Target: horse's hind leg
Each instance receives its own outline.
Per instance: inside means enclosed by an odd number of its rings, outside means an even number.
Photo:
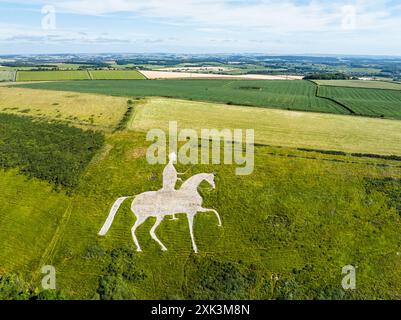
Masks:
[[[163,218],[162,216],[158,216],[155,225],[151,228],[150,233],[151,237],[160,245],[163,251],[167,251],[167,249],[163,244],[157,237],[155,233],[156,228],[158,227],[163,220]]]
[[[146,217],[139,216],[136,221],[131,231],[132,231],[132,236],[135,244],[137,248],[137,251],[140,252],[142,251],[135,233],[136,229],[142,224],[143,224],[146,219]]]

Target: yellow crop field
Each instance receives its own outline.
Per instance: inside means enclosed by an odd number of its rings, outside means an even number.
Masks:
[[[139,105],[136,109],[135,116],[129,125],[130,129],[145,131],[154,128],[167,129],[169,121],[177,121],[179,128],[190,128],[194,129],[209,128],[223,129],[228,128],[255,129],[255,142],[269,145],[291,147],[312,148],[324,150],[335,150],[347,152],[373,153],[387,155],[392,154],[401,155],[401,121],[390,120],[340,115],[303,112],[235,106],[229,106],[221,104],[198,102],[160,98],[149,98],[146,104]]]
[[[93,94],[88,94],[61,92],[15,88],[0,87],[0,112],[10,113],[65,121],[78,125],[87,125],[106,129],[113,128],[120,121],[127,109],[127,99],[121,97],[101,96]]]

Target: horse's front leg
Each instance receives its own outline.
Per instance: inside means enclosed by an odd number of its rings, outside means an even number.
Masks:
[[[211,209],[205,208],[200,207],[199,209],[198,207],[198,212],[211,212],[215,213],[216,216],[219,222],[218,226],[220,227],[222,226],[222,222],[219,214],[215,209]]]
[[[187,214],[188,218],[189,228],[191,238],[193,249],[195,253],[198,253],[198,249],[196,244],[195,242],[193,230],[193,222],[195,213],[192,212]]]

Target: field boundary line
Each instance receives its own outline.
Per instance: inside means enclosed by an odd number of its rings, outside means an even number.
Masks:
[[[142,70],[136,70],[137,72],[141,74],[144,78],[144,80],[149,80],[149,79],[143,72],[142,74]],[[145,71],[144,69],[143,71]]]
[[[318,98],[324,99],[332,102],[338,105],[348,111],[352,115],[357,115],[357,113],[353,110],[344,104],[332,98],[321,96],[319,91],[320,87],[321,86],[313,82],[316,86],[316,89],[315,96]]]
[[[88,75],[90,80],[94,80],[93,77],[92,73],[88,70],[87,71]]]
[[[394,168],[401,169],[401,166],[399,165],[388,164],[381,162],[376,163],[372,162],[355,161],[351,160],[340,159],[332,158],[321,158],[302,156],[290,154],[284,154],[269,152],[263,152],[257,151],[256,154],[268,155],[271,156],[292,159],[299,159],[308,160],[321,161],[338,163],[349,164],[363,165],[370,166],[379,167]]]

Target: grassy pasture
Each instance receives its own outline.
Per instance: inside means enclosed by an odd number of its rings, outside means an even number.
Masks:
[[[98,128],[108,130],[113,129],[120,121],[127,109],[127,99],[119,97],[103,96],[88,94],[48,91],[42,90],[38,91],[13,87],[12,88],[0,87],[0,112],[16,114],[22,114],[52,120],[58,120],[76,125]]]
[[[158,96],[201,101],[207,101],[220,103],[244,105],[260,107],[323,112],[345,114],[350,113],[345,109],[336,103],[325,99],[315,97],[316,87],[313,83],[306,81],[274,81],[252,80],[164,80],[160,81],[138,80],[134,82],[128,80],[114,81],[102,81],[69,82],[29,84],[23,86],[35,89],[45,89],[84,92],[118,96],[135,96],[139,97]]]
[[[199,130],[203,128],[218,129],[230,128],[255,129],[255,143],[281,146],[310,148],[326,150],[336,150],[348,152],[354,152],[401,155],[401,122],[397,121],[337,115],[257,108],[253,108],[218,104],[169,99],[165,98],[148,98],[145,104],[138,105],[135,110],[135,115],[127,127],[132,130],[145,131],[155,128],[168,129],[168,121],[177,121],[180,129],[189,128]]]
[[[90,77],[87,71],[81,71],[76,70],[72,71],[17,71],[17,81],[53,81],[74,80],[89,80]]]
[[[112,80],[110,79],[119,80],[130,80],[145,79],[145,77],[139,72],[134,70],[130,71],[108,70],[95,70],[93,71],[89,71],[93,80]]]
[[[317,84],[323,86],[328,86],[349,87],[360,88],[377,89],[400,90],[401,90],[401,84],[395,82],[377,81],[352,80],[312,80]]]
[[[183,178],[187,178],[199,172],[217,172],[217,190],[201,189],[206,206],[216,208],[222,216],[223,228],[219,230],[214,214],[198,214],[195,223],[195,235],[201,253],[195,257],[191,249],[187,223],[184,215],[178,215],[179,221],[164,220],[156,233],[170,250],[163,253],[148,234],[154,220],[149,221],[139,228],[138,237],[144,251],[140,254],[135,253],[130,231],[135,219],[129,209],[129,201],[124,203],[108,235],[104,238],[98,237],[97,233],[105,220],[111,205],[118,196],[160,189],[163,166],[149,166],[142,151],[147,145],[144,133],[127,132],[108,135],[106,147],[90,165],[75,193],[69,197],[45,187],[44,183],[34,179],[27,182],[13,171],[0,172],[2,190],[0,212],[0,237],[4,245],[0,247],[0,268],[5,272],[18,271],[28,278],[32,278],[32,285],[40,286],[40,265],[51,264],[56,267],[58,288],[77,299],[94,297],[101,276],[105,274],[109,262],[108,251],[123,246],[131,248],[135,265],[146,273],[145,279],[139,282],[124,281],[136,299],[155,299],[200,297],[211,298],[213,291],[201,290],[210,273],[228,271],[238,285],[237,291],[225,289],[221,277],[214,278],[210,288],[220,288],[215,294],[230,297],[265,299],[275,298],[290,299],[377,298],[396,298],[401,288],[401,259],[399,254],[401,218],[385,193],[366,187],[364,180],[401,178],[401,169],[343,162],[333,155],[332,161],[322,160],[323,156],[283,148],[257,147],[254,174],[246,177],[234,176],[234,165],[221,165],[177,166],[180,173],[190,169]],[[342,267],[348,264],[358,265],[358,286],[356,292],[344,293],[341,289]],[[253,275],[253,280],[244,284],[237,277],[238,272]],[[278,275],[278,281],[274,282],[272,275]]]
[[[0,254],[0,273],[11,271],[22,274],[27,279],[31,279],[36,276],[40,276],[41,260],[43,253],[50,247],[54,234],[62,220],[63,215],[67,210],[70,199],[64,192],[55,192],[53,186],[46,182],[34,178],[29,180],[26,176],[18,174],[17,170],[13,169],[8,171],[0,170],[0,201],[1,205],[0,212],[0,239],[1,243]]]
[[[341,103],[352,109],[357,115],[365,115],[375,117],[381,117],[397,119],[401,119],[401,91],[390,90],[355,88],[324,86],[319,86],[319,96],[333,99]]]

